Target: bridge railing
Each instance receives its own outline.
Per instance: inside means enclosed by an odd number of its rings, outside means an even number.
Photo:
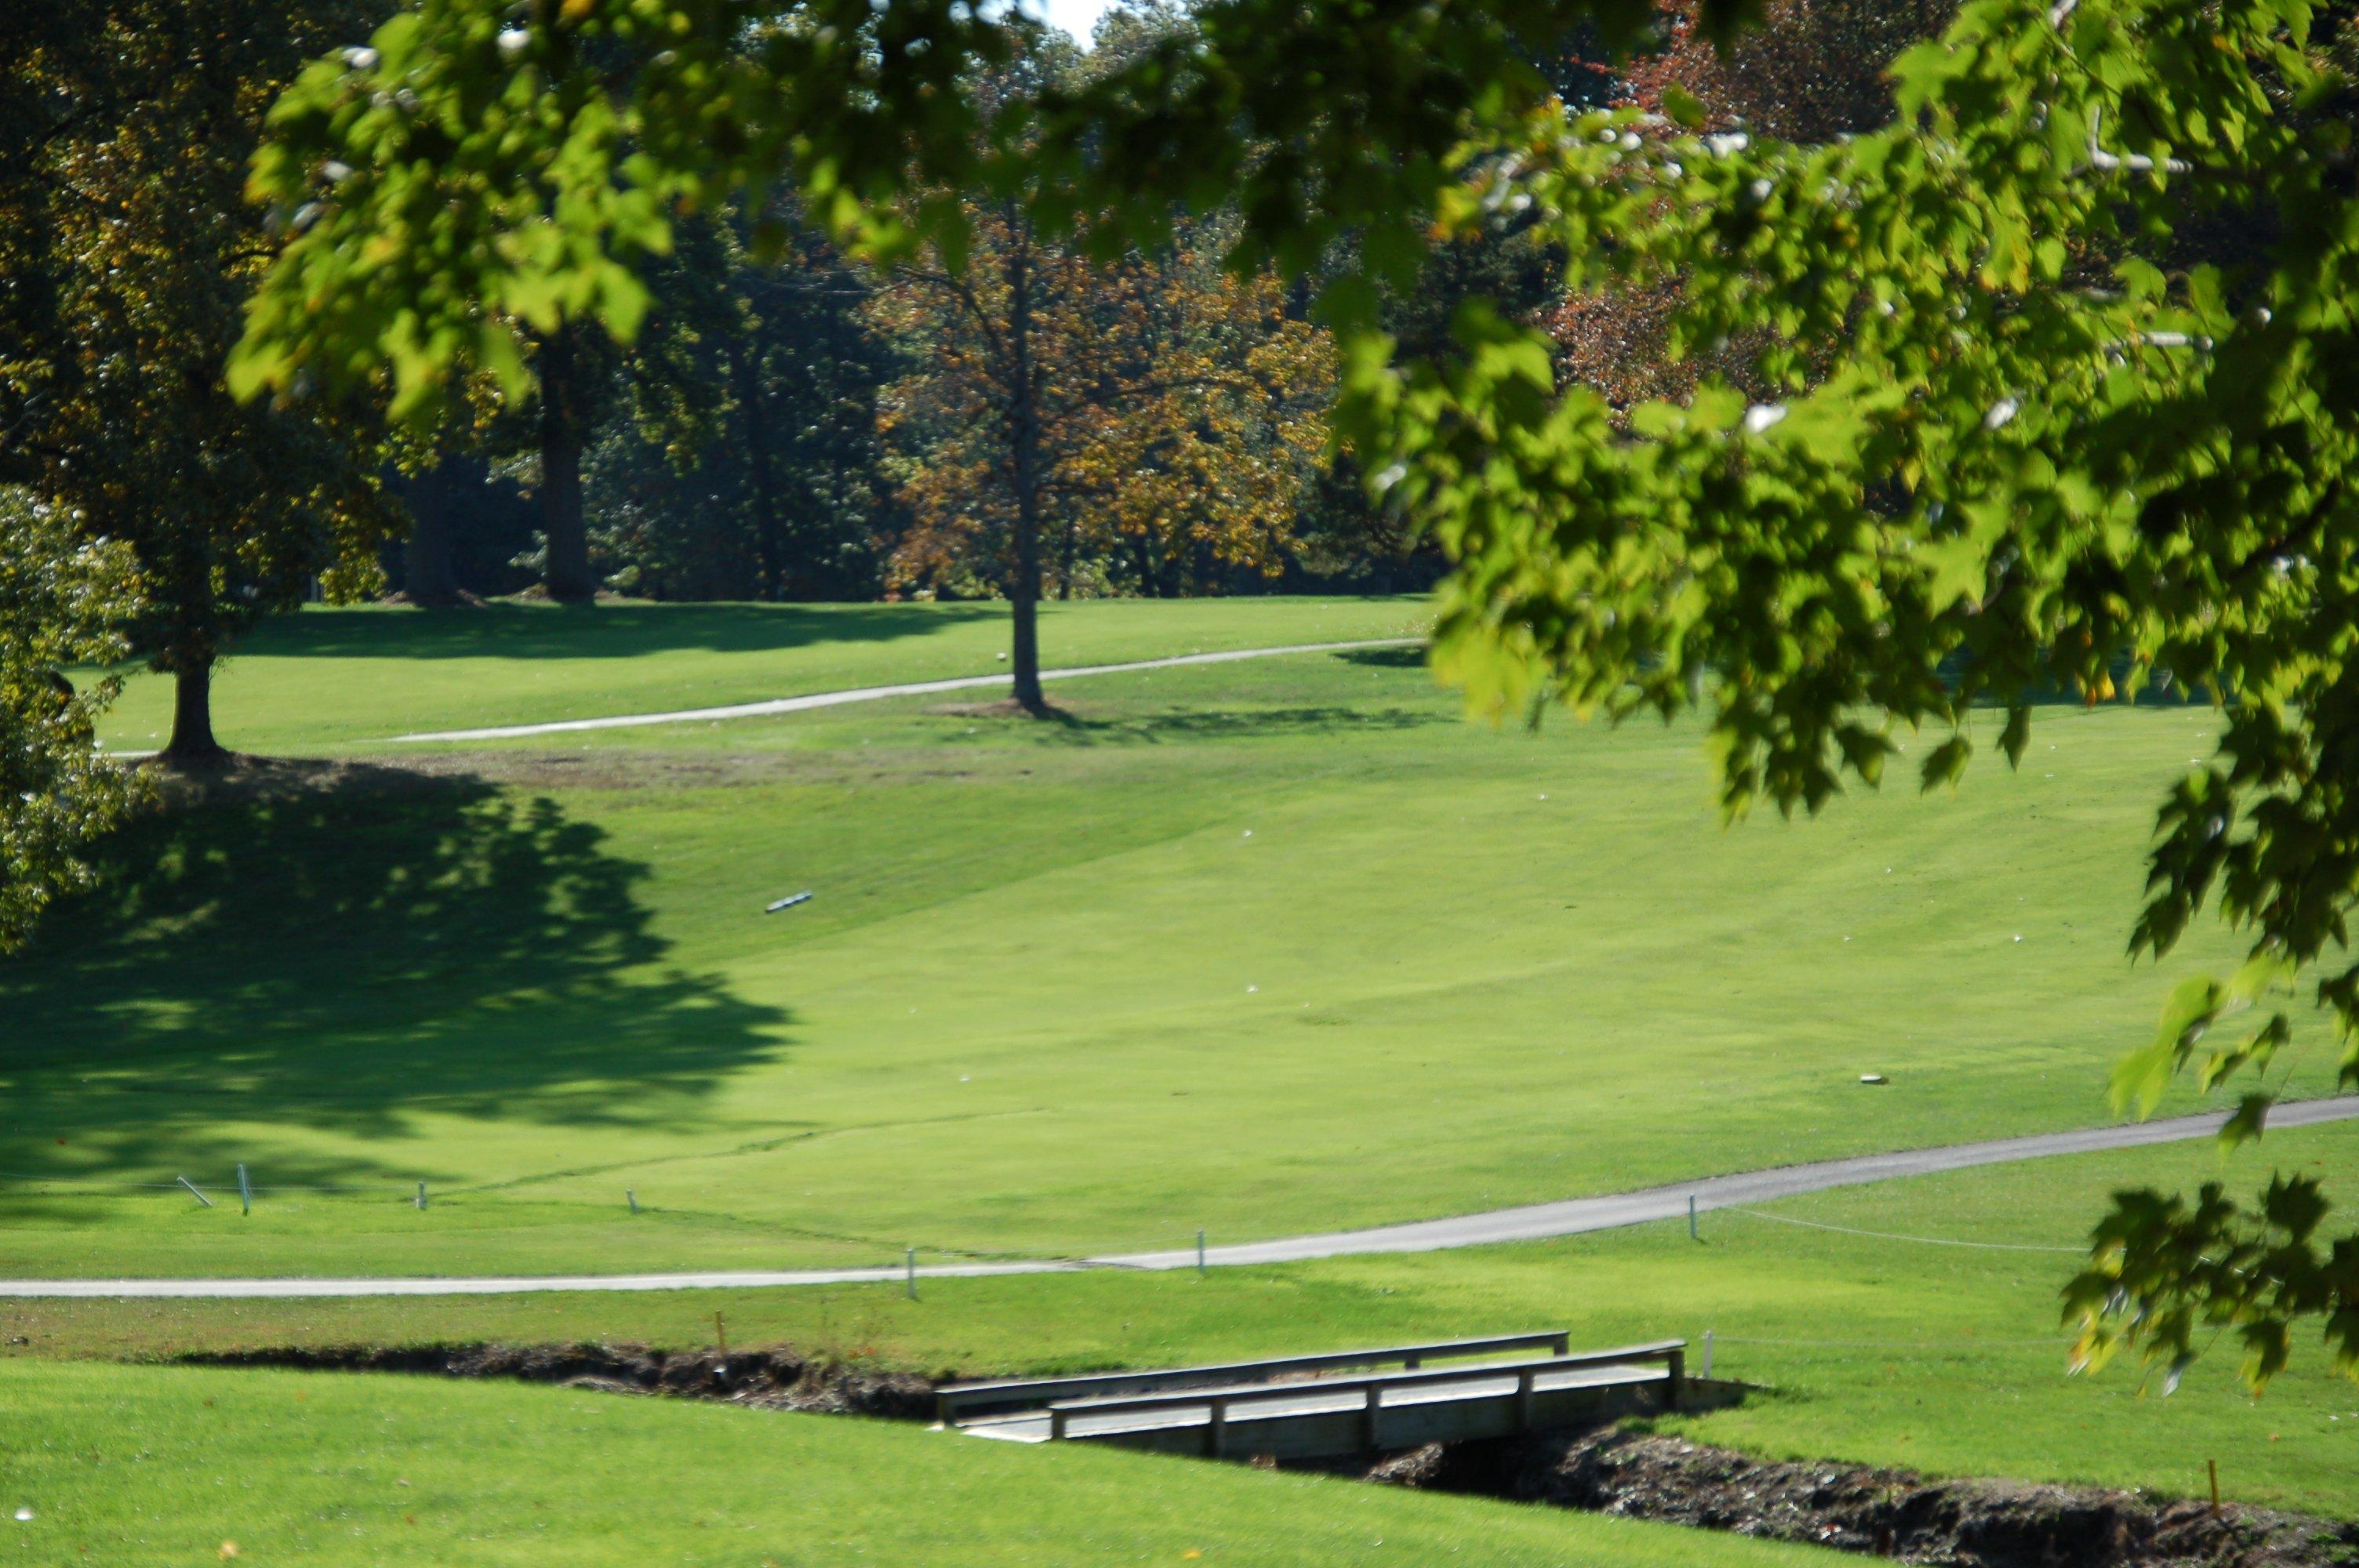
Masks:
[[[1273,1381],[1285,1377],[1342,1368],[1397,1364],[1413,1371],[1428,1361],[1467,1358],[1546,1346],[1561,1357],[1569,1348],[1569,1330],[1551,1330],[1158,1370],[1081,1375],[1063,1379],[990,1380],[950,1385],[937,1391],[938,1416],[945,1423],[988,1411],[1043,1407],[1066,1400]]]
[[[1492,1376],[1515,1378],[1520,1425],[1528,1426],[1538,1378],[1547,1373],[1585,1368],[1664,1362],[1665,1401],[1676,1409],[1683,1392],[1685,1341],[1673,1339],[1573,1354],[1563,1354],[1477,1366],[1378,1373],[1356,1378],[1324,1379],[1292,1386],[1263,1382],[1063,1400],[1049,1405],[1051,1440],[1065,1439],[1074,1418],[1202,1408],[1207,1411],[1206,1454],[1218,1457],[1223,1452],[1225,1426],[1234,1407],[1314,1393],[1324,1395],[1356,1393],[1362,1395],[1363,1447],[1380,1448],[1381,1412],[1388,1391]]]

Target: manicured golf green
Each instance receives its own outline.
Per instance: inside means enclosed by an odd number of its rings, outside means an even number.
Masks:
[[[1412,660],[1359,653],[1101,677],[1069,689],[1070,720],[1048,725],[929,701],[439,754],[456,777],[375,783],[170,813],[130,831],[112,849],[106,886],[1,974],[1,1273],[416,1273],[778,1265],[1182,1245],[1423,1217],[1782,1162],[2103,1121],[2105,1069],[2148,1029],[2172,976],[2233,949],[2210,924],[2162,971],[2122,958],[2152,803],[2210,731],[2201,709],[2045,709],[2022,771],[1979,767],[1960,792],[1848,798],[1815,822],[1718,827],[1692,729],[1475,728]],[[1351,629],[1333,617],[1270,626],[1274,641]],[[241,1162],[263,1190],[250,1217],[227,1196]]]
[[[0,1367],[0,1405],[9,1415],[0,1462],[0,1560],[31,1565],[102,1562],[131,1568],[230,1561],[256,1565],[498,1563],[535,1568],[884,1563],[899,1568],[1147,1562],[1252,1565],[1484,1563],[1611,1568],[1798,1568],[1824,1559],[1811,1550],[1564,1512],[1077,1447],[1038,1451],[878,1422],[720,1408],[549,1389],[297,1374],[16,1363]]]
[[[2069,1377],[2055,1298],[2102,1195],[2119,1185],[2184,1186],[2223,1173],[2208,1145],[2065,1158],[1909,1180],[1777,1203],[1765,1214],[1707,1214],[1699,1244],[1678,1223],[1536,1245],[1181,1275],[1093,1274],[927,1282],[914,1303],[895,1287],[349,1301],[0,1303],[0,1357],[160,1357],[197,1350],[365,1343],[642,1341],[670,1347],[710,1346],[718,1310],[734,1346],[788,1343],[851,1361],[968,1375],[1158,1366],[1554,1326],[1593,1346],[1680,1334],[1695,1346],[1712,1330],[1715,1371],[1771,1387],[1743,1408],[1687,1422],[1694,1436],[1787,1456],[1860,1460],[1930,1470],[2199,1492],[2211,1459],[2229,1497],[2359,1518],[2359,1383],[2332,1372],[2312,1336],[2299,1341],[2293,1367],[2256,1401],[2237,1383],[2232,1347],[2223,1343],[2166,1399],[2126,1363],[2093,1377]],[[2270,1160],[2321,1175],[2342,1211],[2359,1200],[2359,1125],[2272,1133],[2262,1151]],[[2260,1181],[2249,1152],[2225,1168],[2232,1187]]]
[[[223,744],[243,751],[308,754],[342,744],[416,731],[546,721],[756,701],[830,690],[1004,671],[1010,631],[1005,603],[603,605],[591,608],[504,602],[471,609],[424,611],[397,607],[310,611],[265,624],[217,670],[216,728]],[[1045,666],[1071,666],[1277,644],[1417,635],[1429,617],[1422,599],[1096,600],[1043,606],[1040,636]],[[173,693],[167,679],[136,674],[103,731],[107,745],[125,751],[160,747],[168,733]]]

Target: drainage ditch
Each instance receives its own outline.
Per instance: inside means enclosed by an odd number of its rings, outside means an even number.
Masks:
[[[1933,1480],[1909,1472],[1847,1464],[1774,1462],[1678,1438],[1622,1428],[1550,1433],[1425,1448],[1393,1456],[1365,1472],[1370,1480],[1431,1490],[1464,1493],[1817,1545],[1914,1563],[1977,1568],[2346,1568],[2359,1563],[2359,1526],[2264,1509],[2162,1499],[2136,1492],[1990,1480]]]
[[[2359,1525],[2233,1503],[2220,1509],[2129,1491],[1985,1480],[1935,1480],[1904,1471],[1846,1464],[1776,1462],[1625,1426],[1422,1447],[1347,1471],[1380,1484],[1506,1499],[1799,1542],[1940,1568],[2359,1568]],[[931,1421],[935,1381],[914,1373],[879,1372],[780,1347],[747,1352],[667,1351],[626,1345],[520,1346],[471,1344],[409,1347],[347,1346],[196,1354],[179,1359],[203,1365],[388,1372],[547,1383],[612,1392],[685,1398],[770,1409]]]

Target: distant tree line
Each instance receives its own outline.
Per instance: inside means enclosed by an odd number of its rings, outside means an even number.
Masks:
[[[19,8],[0,23],[7,60],[0,135],[0,480],[53,546],[103,541],[127,590],[106,634],[178,683],[168,759],[215,759],[209,699],[212,665],[255,622],[307,600],[397,596],[429,607],[526,592],[576,602],[607,593],[672,600],[1001,597],[1018,602],[1018,688],[1035,665],[1027,607],[1043,597],[1425,589],[1444,571],[1442,555],[1371,490],[1325,418],[1338,374],[1329,334],[1309,316],[1319,276],[1241,276],[1224,265],[1239,215],[1195,218],[1154,246],[1093,247],[1087,232],[1041,233],[1022,189],[939,191],[966,211],[966,254],[919,254],[881,269],[853,262],[788,197],[728,205],[679,224],[668,255],[627,288],[646,325],[626,348],[580,320],[523,334],[534,389],[518,397],[488,362],[429,418],[385,419],[381,396],[238,401],[221,374],[251,284],[317,208],[266,212],[241,193],[273,99],[309,59],[370,34],[393,0],[223,0],[200,13],[168,0],[61,0],[44,21]],[[1681,12],[1664,12],[1656,46],[1620,66],[1580,35],[1532,46],[1567,101],[1655,103],[1674,77],[1699,81],[1724,118],[1751,114],[1804,138],[1872,122],[1882,102],[1881,65],[1900,44],[1940,25],[1939,8],[1829,0],[1785,10],[1732,58],[1696,46]],[[1408,357],[1447,355],[1465,301],[1551,326],[1575,378],[1654,389],[1680,374],[1658,335],[1659,299],[1565,299],[1547,251],[1506,222],[1431,250],[1414,285],[1386,290],[1382,317]],[[1007,98],[1074,88],[1125,67],[1191,25],[1171,8],[1113,15],[1088,52],[1058,35],[1026,34],[971,92]],[[332,161],[315,173],[323,197],[345,176]]]
[[[620,343],[570,299],[506,301],[475,365],[428,415],[386,385],[326,396],[307,373],[275,400],[241,400],[223,371],[254,284],[353,174],[332,157],[306,172],[314,199],[268,211],[246,198],[272,103],[302,70],[370,70],[368,38],[397,0],[59,0],[0,14],[0,670],[9,799],[43,804],[11,819],[0,859],[0,946],[70,871],[70,848],[122,807],[127,791],[82,755],[107,682],[76,691],[65,667],[130,657],[173,677],[178,698],[164,760],[193,767],[219,761],[209,701],[213,666],[257,622],[314,598],[451,606],[521,592],[574,603],[610,594],[665,600],[1007,599],[1016,605],[1016,695],[1038,708],[1031,607],[1044,597],[1424,590],[1444,573],[1443,556],[1372,488],[1327,418],[1339,374],[1332,339],[1309,309],[1323,280],[1357,265],[1352,235],[1291,280],[1225,265],[1246,215],[1215,210],[1143,243],[1035,224],[1041,192],[985,178],[931,193],[964,214],[962,255],[926,246],[881,267],[853,260],[789,194],[725,201],[679,222],[658,264],[592,285],[643,328]],[[1569,103],[1654,102],[1674,72],[1706,80],[1725,114],[1801,103],[1794,134],[1847,129],[1897,34],[1928,31],[1940,17],[1875,20],[1876,47],[1858,48],[1870,6],[1823,0],[1777,15],[1743,56],[1712,59],[1670,10],[1636,67],[1610,66],[1584,32],[1528,46]],[[1558,257],[1506,220],[1430,249],[1412,282],[1386,285],[1378,310],[1405,358],[1448,356],[1459,309],[1471,301],[1558,331],[1568,374],[1660,383],[1669,362],[1645,301],[1567,302]],[[964,92],[1006,101],[1079,91],[1163,48],[1194,24],[1153,4],[1108,17],[1091,49],[1019,27]]]

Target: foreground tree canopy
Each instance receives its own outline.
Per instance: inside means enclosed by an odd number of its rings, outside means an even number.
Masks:
[[[253,185],[300,233],[255,300],[234,378],[248,393],[382,381],[403,408],[426,408],[461,364],[522,378],[516,334],[590,315],[628,337],[645,307],[641,264],[668,246],[676,211],[792,188],[844,240],[887,258],[927,245],[956,271],[969,230],[956,190],[1021,200],[1042,232],[1080,232],[1101,256],[1165,239],[1175,211],[1240,211],[1232,264],[1310,275],[1348,239],[1355,263],[1321,273],[1344,381],[1336,420],[1375,487],[1438,537],[1460,564],[1445,592],[1439,657],[1489,711],[1705,712],[1728,805],[1816,808],[1849,779],[1877,784],[1902,727],[1934,726],[1927,785],[1967,765],[1974,710],[1996,708],[1996,749],[2019,757],[2042,688],[2110,697],[2120,682],[2210,695],[2225,711],[2215,756],[2169,786],[2135,950],[2162,952],[2206,904],[2252,934],[2249,965],[2185,989],[2116,1089],[2148,1105],[2178,1074],[2244,1090],[2231,1139],[2261,1130],[2300,971],[2339,1025],[2340,1080],[2359,1084],[2359,979],[2345,925],[2359,887],[2356,444],[2359,440],[2359,222],[2342,17],[2301,0],[1976,0],[1893,66],[1899,115],[1884,129],[1810,146],[1716,126],[1674,85],[1650,112],[1565,109],[1536,62],[1579,26],[1623,39],[1648,18],[1641,5],[1214,0],[1197,23],[1085,84],[989,103],[962,89],[1008,48],[962,5],[667,0],[424,0],[370,40],[313,68],[280,105]],[[2212,1325],[2241,1335],[2256,1380],[2283,1364],[2297,1321],[2318,1319],[2338,1360],[2359,1365],[2359,1238],[2326,1238],[2316,1184],[2285,1175],[2248,1211],[2211,1187],[2196,1201],[2124,1194],[2070,1298],[2094,1360],[2125,1340],[2176,1364]],[[1620,406],[1558,373],[1544,330],[1468,306],[1447,352],[1408,361],[1376,327],[1380,283],[1405,281],[1430,243],[1515,223],[1556,243],[1573,292],[1656,298],[1665,344],[1709,360],[1691,392]]]
[[[124,608],[136,600],[136,562],[125,546],[80,543],[73,521],[16,488],[0,485],[0,954],[21,946],[42,913],[60,894],[89,884],[92,871],[79,854],[83,845],[117,821],[136,793],[128,777],[94,751],[94,720],[120,683],[103,678],[77,687],[60,669],[121,658],[127,647],[118,630]]]

